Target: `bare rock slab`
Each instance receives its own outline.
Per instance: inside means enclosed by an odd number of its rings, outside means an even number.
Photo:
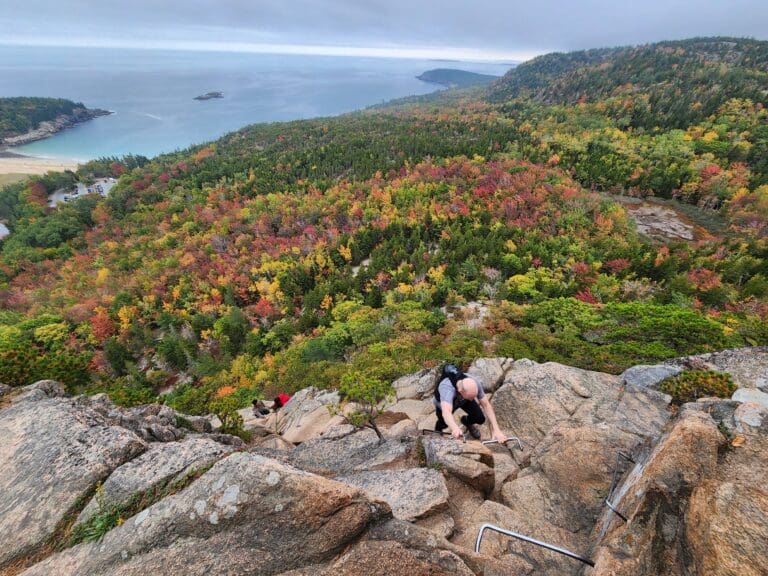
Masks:
[[[0,412],[0,460],[2,467],[0,478],[0,533],[7,535],[0,549],[0,567],[35,550],[52,536],[58,523],[103,480],[115,469],[144,451],[145,443],[134,433],[121,427],[109,425],[104,417],[95,411],[76,407],[72,400],[50,396],[39,388],[28,387],[13,404]]]
[[[127,505],[134,495],[141,494],[161,485],[181,480],[185,475],[204,468],[233,451],[234,447],[221,444],[211,439],[198,436],[191,436],[179,442],[154,443],[140,456],[116,469],[103,484],[101,493],[90,501],[77,520],[78,524],[86,521],[99,512],[100,508]]]
[[[392,509],[393,516],[399,519],[412,521],[447,508],[449,494],[444,478],[439,472],[433,469],[417,468],[400,470],[359,472],[349,475],[338,477],[337,480],[363,490],[373,497],[386,501]]]
[[[397,542],[389,541],[374,541],[366,540],[357,545],[332,566],[328,573],[337,576],[390,576],[396,574],[406,574],[410,576],[474,576],[475,572],[470,569],[459,556],[450,551],[436,548],[430,551],[409,548]]]
[[[51,574],[108,574],[112,576],[145,576],[149,574],[182,574],[193,576],[216,574],[257,574],[268,576],[323,564],[332,560],[342,548],[358,538],[371,523],[390,516],[389,507],[384,503],[370,501],[363,492],[349,486],[301,471],[256,454],[235,453],[220,461],[210,470],[184,490],[157,503],[110,531],[98,542],[85,543],[59,553],[27,570],[24,576],[47,576]]]
[[[376,468],[395,468],[399,462],[404,463],[409,459],[410,445],[396,438],[388,438],[384,443],[380,443],[374,430],[368,429],[353,431],[351,425],[346,432],[344,427],[331,428],[328,435],[309,440],[289,452],[274,456],[281,460],[303,470],[328,476],[350,473],[354,471]]]
[[[620,390],[619,380],[616,376],[574,368],[552,362],[540,364],[527,360],[515,362],[511,370],[507,373],[503,384],[493,396],[492,402],[500,427],[508,434],[519,436],[530,445],[535,445],[559,422],[573,418],[592,420],[590,412],[594,407],[618,398]]]

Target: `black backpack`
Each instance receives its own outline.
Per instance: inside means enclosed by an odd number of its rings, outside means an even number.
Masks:
[[[439,405],[440,402],[439,387],[441,381],[447,378],[455,389],[458,381],[466,377],[466,375],[454,365],[446,362],[439,373],[439,376],[435,384],[434,392],[434,396]],[[462,400],[458,392],[454,398],[454,408],[458,400]]]

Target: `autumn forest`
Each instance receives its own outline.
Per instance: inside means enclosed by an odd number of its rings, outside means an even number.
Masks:
[[[334,387],[348,374],[384,382],[446,360],[467,363],[481,355],[556,361],[616,374],[633,365],[735,346],[768,344],[768,42],[728,38],[704,38],[632,47],[546,55],[517,66],[488,87],[472,87],[409,99],[339,117],[249,126],[209,144],[154,158],[103,158],[80,166],[77,173],[51,173],[0,189],[0,215],[12,232],[0,245],[0,382],[16,386],[45,378],[59,379],[74,392],[107,392],[118,404],[133,405],[160,399],[184,412],[229,415],[252,400],[309,386]],[[670,207],[690,220],[698,231],[692,239],[659,239],[638,232],[631,208],[641,202]],[[100,176],[119,179],[106,199],[93,195],[51,209],[46,198],[54,190]]]

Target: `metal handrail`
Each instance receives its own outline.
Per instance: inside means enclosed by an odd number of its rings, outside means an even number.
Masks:
[[[616,451],[616,461],[614,469],[612,482],[607,497],[604,502],[612,512],[614,512],[623,522],[627,523],[628,521],[627,517],[616,509],[616,508],[610,501],[617,486],[617,482],[619,478],[618,474],[620,459],[622,458],[634,464],[635,460],[630,456],[620,451]]]
[[[507,442],[511,441],[515,441],[518,445],[520,451],[522,451],[523,447],[521,442],[519,438],[514,436],[512,437],[508,437],[504,440],[503,444],[506,445]],[[486,441],[484,441],[481,443],[485,445],[489,444],[498,443],[500,442],[497,440],[490,440]]]
[[[550,550],[577,560],[594,568],[594,562],[575,553],[566,549],[531,538],[518,533],[503,529],[497,526],[486,523],[482,525],[479,531],[475,547],[475,553],[479,554],[481,542],[485,530],[492,530],[497,532]]]

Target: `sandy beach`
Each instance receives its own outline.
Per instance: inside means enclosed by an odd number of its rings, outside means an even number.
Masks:
[[[74,161],[32,157],[20,155],[6,151],[0,150],[0,174],[43,174],[49,171],[54,171],[75,170],[78,164]]]

